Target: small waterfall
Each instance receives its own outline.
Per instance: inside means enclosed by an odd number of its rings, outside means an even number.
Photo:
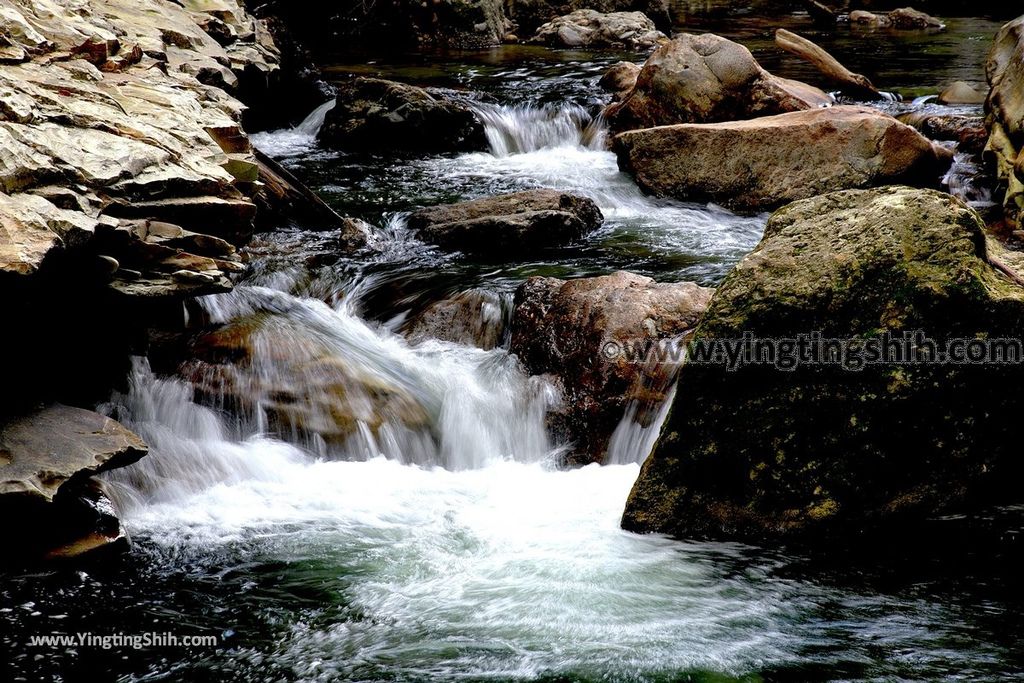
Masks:
[[[143,360],[137,361],[127,394],[114,396],[104,410],[140,433],[153,448],[153,453],[135,466],[111,476],[133,495],[147,497],[155,490],[172,497],[220,483],[260,477],[281,462],[314,455],[331,460],[363,461],[382,456],[400,463],[459,470],[476,469],[505,460],[541,462],[558,455],[549,445],[543,416],[558,397],[545,381],[524,375],[516,359],[503,350],[484,351],[443,342],[425,341],[411,346],[404,338],[358,319],[348,306],[335,310],[322,302],[260,287],[238,287],[234,292],[201,300],[210,319],[224,326],[199,338],[195,346],[196,358],[182,366],[180,379],[157,379]]]
[[[669,390],[664,401],[656,406],[644,406],[637,402],[632,402],[610,439],[606,464],[611,465],[642,464],[652,452],[656,444],[675,397],[677,389],[675,385]]]
[[[643,384],[643,395],[651,397],[662,396],[662,400],[634,400],[628,406],[622,419],[611,436],[608,449],[607,465],[642,464],[654,449],[672,405],[678,388],[677,381],[684,359],[675,360],[667,357],[660,361],[655,354],[645,365],[639,379]],[[682,344],[681,338],[675,343]]]
[[[332,99],[315,108],[303,121],[293,128],[288,128],[253,134],[249,136],[254,146],[274,158],[284,158],[303,154],[315,146],[317,136],[326,118],[327,113],[336,106],[336,100]]]
[[[605,129],[600,117],[594,118],[584,107],[573,104],[564,104],[559,106],[541,105],[493,106],[478,103],[474,105],[477,114],[483,122],[492,153],[497,157],[503,157],[537,151],[542,149],[564,147],[580,147],[590,149],[605,149]]]
[[[317,136],[325,120],[327,113],[333,109],[336,105],[336,99],[332,99],[315,108],[294,130],[297,132],[305,134],[314,138]]]

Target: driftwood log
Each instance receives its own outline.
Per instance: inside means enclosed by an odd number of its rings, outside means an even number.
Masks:
[[[819,72],[846,94],[857,99],[876,100],[883,98],[867,77],[850,71],[824,49],[811,41],[785,29],[779,29],[776,33],[776,43],[780,48],[798,56],[812,64]]]

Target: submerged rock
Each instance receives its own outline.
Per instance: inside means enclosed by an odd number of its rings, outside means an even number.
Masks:
[[[901,524],[1019,496],[1022,394],[1019,390],[1024,365],[903,363],[886,360],[930,355],[927,342],[907,351],[902,334],[919,332],[940,344],[956,339],[1018,339],[1024,322],[1024,287],[988,264],[982,222],[974,212],[950,195],[901,186],[870,190],[836,192],[791,204],[772,215],[761,243],[720,285],[694,337],[699,344],[720,340],[793,340],[788,352],[776,344],[778,367],[771,364],[772,356],[753,347],[750,354],[769,361],[730,369],[722,359],[687,363],[680,372],[680,393],[656,450],[644,466],[625,508],[623,528],[701,538],[763,540],[781,536],[828,535],[845,540],[868,530],[900,533]],[[885,333],[897,341],[873,357],[862,344]],[[813,335],[842,341],[834,360],[813,343]],[[800,335],[807,335],[805,363],[795,363]]]
[[[412,317],[402,328],[409,340],[416,341],[435,339],[490,350],[500,345],[506,329],[506,319],[502,297],[493,292],[481,289],[471,289],[433,303]]]
[[[841,106],[734,122],[710,124],[686,124],[623,132],[615,137],[614,144],[620,167],[632,173],[642,188],[655,194],[696,201],[713,201],[735,209],[758,211],[777,207],[788,202],[836,190],[895,183],[935,186],[952,161],[951,153],[925,139],[916,130],[879,111],[865,107]]]
[[[834,101],[827,93],[807,84],[774,76],[760,66],[746,47],[713,34],[683,34],[660,46],[645,63],[631,92],[620,102],[609,106],[605,114],[611,128],[617,131],[682,123],[699,123],[737,120],[829,106]]]
[[[666,36],[656,28],[654,22],[641,12],[614,12],[605,14],[591,9],[581,9],[555,19],[541,26],[530,42],[556,47],[577,48],[600,48],[609,47],[635,49],[652,48],[662,41],[667,40]]]
[[[194,340],[191,350],[192,359],[180,371],[193,384],[200,400],[215,407],[233,412],[289,440],[299,441],[315,449],[321,445],[343,446],[348,439],[366,430],[376,436],[399,430],[425,430],[430,423],[427,410],[406,384],[396,377],[387,377],[363,366],[356,356],[284,315],[262,312],[239,318],[219,328],[204,333]]]
[[[413,86],[375,78],[358,78],[338,87],[337,104],[327,114],[318,138],[325,145],[340,149],[369,152],[397,151],[418,152],[482,151],[488,148],[483,125],[470,106],[444,95]]]
[[[462,251],[494,257],[520,255],[571,242],[600,227],[604,217],[592,199],[558,190],[539,189],[417,210],[409,217],[408,224],[422,239],[446,249]]]
[[[997,36],[987,62],[986,71],[991,91],[986,105],[987,123],[990,135],[985,152],[986,156],[992,160],[1000,186],[1005,216],[1013,229],[1021,229],[1024,225],[1021,217],[1024,212],[1024,144],[1024,15],[1002,27]]]
[[[8,523],[8,551],[3,556],[10,562],[38,560],[48,556],[66,558],[84,554],[110,544],[124,545],[124,536],[110,503],[91,476],[104,471],[129,465],[147,454],[147,446],[139,437],[115,421],[91,411],[57,404],[7,421],[0,429],[0,509]]]
[[[551,376],[562,389],[562,405],[548,417],[555,442],[572,443],[567,462],[577,465],[606,461],[610,438],[631,405],[636,406],[636,419],[649,424],[671,387],[677,365],[671,362],[649,364],[630,358],[627,349],[681,337],[696,326],[714,291],[691,283],[661,283],[623,271],[606,276],[568,280],[540,277],[529,278],[516,292],[512,319],[510,348],[530,374]]]

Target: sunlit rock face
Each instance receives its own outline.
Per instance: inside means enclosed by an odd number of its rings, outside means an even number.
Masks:
[[[828,94],[808,84],[775,76],[764,69],[745,46],[713,34],[682,34],[658,47],[645,63],[632,90],[605,112],[610,128],[619,131],[682,123],[703,123],[738,120],[804,110],[830,105],[834,101]]]
[[[178,282],[187,292],[224,290],[224,275],[234,267],[201,261],[202,269],[172,268],[150,254],[137,260],[125,249],[110,255],[125,234],[150,245],[153,241],[125,227],[124,219],[161,221],[238,243],[251,232],[255,207],[250,199],[259,170],[239,122],[245,106],[231,94],[257,73],[268,79],[277,68],[277,50],[262,23],[251,19],[234,0],[178,4],[153,0],[138,2],[113,0],[73,9],[57,3],[3,3],[2,28],[6,41],[0,75],[0,210],[5,228],[0,239],[0,267],[5,272],[31,276],[53,251],[89,249],[113,257],[117,264],[111,274],[116,283],[130,279],[133,293],[174,291]],[[180,269],[192,274],[170,277]]]
[[[953,159],[951,153],[922,136],[916,130],[879,111],[865,107],[840,106],[740,121],[709,124],[684,124],[629,131],[617,135],[614,141],[620,167],[632,173],[641,187],[657,195],[696,201],[714,201],[735,210],[750,211],[772,210],[788,202],[838,190],[869,187],[891,183],[936,186]]]

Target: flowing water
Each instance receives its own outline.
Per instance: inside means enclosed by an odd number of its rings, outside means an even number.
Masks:
[[[625,533],[617,527],[624,502],[665,416],[667,403],[642,427],[632,406],[611,439],[609,464],[566,471],[558,466],[564,446],[547,438],[543,414],[561,398],[543,379],[528,377],[504,347],[486,351],[434,340],[410,342],[400,333],[407,316],[447,294],[479,286],[504,301],[527,275],[584,276],[625,269],[667,280],[691,279],[714,285],[760,238],[766,216],[737,216],[719,207],[646,198],[617,167],[596,114],[595,79],[612,59],[534,52],[507,61],[440,63],[446,85],[470,88],[486,125],[491,152],[394,159],[328,153],[314,143],[329,102],[294,129],[253,136],[255,143],[313,184],[338,210],[372,222],[380,250],[354,261],[333,254],[330,237],[293,226],[258,238],[249,250],[253,267],[233,293],[207,298],[189,312],[190,324],[244,329],[248,361],[225,369],[188,361],[176,372],[155,373],[145,358],[136,359],[128,387],[102,408],[141,434],[153,448],[148,458],[106,477],[135,545],[125,562],[115,567],[5,578],[0,639],[10,652],[8,678],[54,675],[70,680],[101,670],[126,680],[504,681],[1002,680],[1024,673],[1016,595],[999,572],[911,562],[911,572],[857,557],[853,569],[765,548],[680,541]],[[422,244],[404,226],[411,207],[545,185],[592,196],[607,218],[597,235],[521,263],[481,263]],[[24,648],[25,634],[82,632],[217,634],[217,648],[36,650]]]

